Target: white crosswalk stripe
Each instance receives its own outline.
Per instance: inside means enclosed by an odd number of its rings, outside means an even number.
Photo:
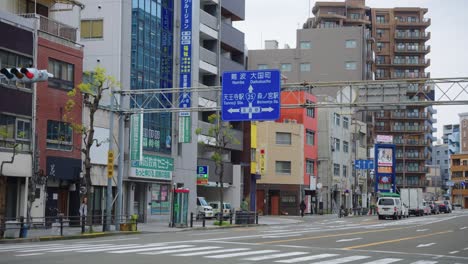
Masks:
[[[315,255],[303,257],[296,258],[285,260],[276,261],[274,262],[283,263],[294,263],[306,261],[311,260],[316,260],[331,257],[339,255],[337,254],[318,254],[320,255]]]
[[[101,244],[97,245],[82,245],[72,246],[69,248],[54,250],[47,250],[45,251],[55,253],[66,252],[75,251],[79,250],[94,249],[104,247],[108,247],[113,245],[111,244]]]
[[[207,252],[197,252],[180,254],[176,254],[173,256],[196,256],[212,254],[218,253],[235,252],[249,250],[248,248],[230,248],[232,249],[227,249],[215,250]]]
[[[45,247],[58,246],[61,244],[39,244],[33,245],[28,244],[24,245],[16,245],[0,247],[0,252],[9,251],[11,251],[17,249],[35,248],[40,247]]]
[[[92,249],[87,249],[85,250],[81,249],[76,251],[76,252],[85,253],[102,252],[110,250],[125,249],[133,248],[146,247],[139,244],[126,244],[124,245],[117,245],[101,247],[96,247]],[[154,246],[154,244],[151,245]]]
[[[264,254],[278,252],[277,250],[260,250],[258,251],[240,252],[236,253],[232,253],[219,255],[205,256],[207,258],[214,258],[218,259],[223,258],[227,258],[234,257],[251,255],[262,254]]]
[[[31,252],[44,251],[57,250],[61,249],[70,248],[74,246],[72,245],[65,245],[67,246],[62,246],[48,247],[44,247],[36,248],[32,249],[20,250],[17,252],[26,253]],[[89,246],[91,245],[86,245]]]
[[[194,245],[176,245],[174,246],[165,246],[153,247],[149,247],[134,249],[123,250],[115,251],[107,251],[107,253],[123,254],[124,253],[132,253],[148,251],[154,251],[168,249],[185,248],[190,247],[194,247]]]
[[[281,258],[286,257],[301,255],[307,254],[307,252],[290,252],[286,253],[282,253],[270,255],[255,257],[246,258],[243,260],[254,261],[259,261],[269,259]]]
[[[345,257],[336,259],[323,261],[319,262],[314,263],[316,264],[338,264],[350,262],[354,261],[359,260],[365,259],[371,257],[369,256],[348,256],[350,257]]]
[[[435,264],[439,262],[435,261],[431,261],[419,260],[421,261],[417,261],[410,264]]]
[[[383,258],[385,259],[381,259],[369,262],[363,263],[364,264],[388,264],[400,261],[403,259],[393,258]]]
[[[213,246],[211,247],[198,247],[188,248],[176,249],[162,250],[164,251],[148,252],[140,253],[138,254],[150,255],[167,254],[184,252],[197,251],[205,250],[216,249],[221,248],[219,247]]]

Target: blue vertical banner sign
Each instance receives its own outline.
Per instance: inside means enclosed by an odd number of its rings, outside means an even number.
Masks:
[[[375,144],[375,150],[374,159],[376,180],[375,181],[375,192],[396,192],[396,175],[395,171],[396,155],[395,156],[396,149],[394,144]]]
[[[180,72],[179,87],[183,90],[179,96],[179,108],[191,108],[191,101],[190,90],[191,84],[192,54],[192,0],[181,0],[181,18],[180,41]],[[190,116],[190,112],[181,112],[180,115],[183,116]]]

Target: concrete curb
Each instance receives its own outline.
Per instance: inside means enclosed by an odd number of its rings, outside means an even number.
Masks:
[[[125,235],[140,234],[143,232],[137,231],[122,231],[120,232],[105,232],[87,233],[78,235],[66,236],[47,236],[31,238],[26,238],[4,239],[0,239],[0,244],[9,244],[21,243],[38,242],[43,241],[66,240],[79,239],[105,237],[120,235]]]

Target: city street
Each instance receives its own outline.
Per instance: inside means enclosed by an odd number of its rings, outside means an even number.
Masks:
[[[22,244],[0,244],[0,263],[98,263],[102,264],[133,263],[276,263],[371,263],[375,264],[398,263],[432,264],[439,263],[468,263],[468,210],[462,211],[458,210],[450,214],[443,214],[397,220],[377,220],[377,216],[370,216],[338,218],[334,215],[316,216],[305,216],[300,223],[296,224],[186,231],[182,232],[155,233],[147,232],[139,235],[110,237],[98,239],[65,240]]]

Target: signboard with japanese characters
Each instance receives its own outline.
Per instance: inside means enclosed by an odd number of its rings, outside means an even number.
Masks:
[[[395,154],[395,145],[391,144],[375,144],[375,150],[374,156],[376,167],[375,173],[376,177],[375,186],[375,192],[396,192],[396,185],[395,162],[396,159]]]
[[[130,177],[138,177],[155,179],[164,180],[172,180],[172,172],[174,169],[174,162],[172,158],[143,154],[143,159],[140,161],[131,161],[130,172]]]
[[[222,105],[222,121],[230,121],[275,120],[279,118],[280,112],[280,70],[258,70],[256,71],[228,72],[223,72],[222,93],[221,101]]]
[[[192,60],[191,62],[192,54],[192,0],[181,0],[181,15],[180,19],[181,23],[180,34],[180,64],[179,68],[180,72],[179,85],[182,91],[179,96],[179,108],[191,108],[191,97],[190,93],[191,81]],[[179,116],[189,116],[190,112],[181,112]]]

